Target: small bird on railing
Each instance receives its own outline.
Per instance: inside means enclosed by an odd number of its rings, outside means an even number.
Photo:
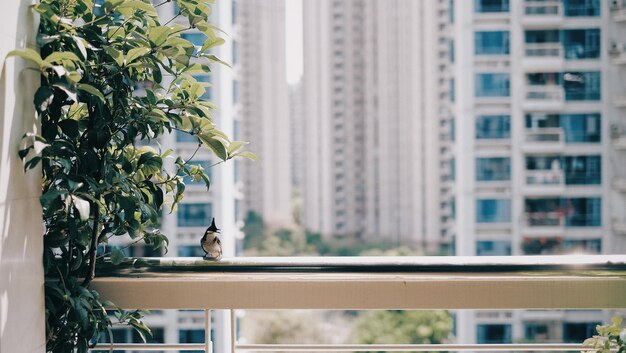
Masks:
[[[222,256],[222,249],[221,242],[217,235],[218,235],[219,231],[215,224],[215,220],[213,217],[211,225],[207,229],[201,239],[201,246],[205,254],[204,258],[210,260],[220,260]]]

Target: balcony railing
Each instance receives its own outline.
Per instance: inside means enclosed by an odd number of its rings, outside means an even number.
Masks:
[[[550,57],[554,57],[563,58],[563,46],[559,42],[555,43],[525,43],[525,56],[530,57],[537,57],[541,58]]]
[[[562,212],[526,212],[526,222],[528,226],[535,227],[563,227],[565,224],[565,218]]]
[[[561,86],[556,85],[552,85],[538,86],[531,85],[527,87],[526,99],[532,101],[542,101],[563,102],[565,97],[564,90]]]
[[[564,132],[562,128],[556,127],[554,128],[532,128],[526,129],[525,138],[526,142],[539,143],[564,143]]]
[[[92,286],[106,299],[126,308],[181,309],[205,309],[205,332],[210,332],[210,309],[230,309],[231,352],[246,351],[570,351],[582,349],[578,344],[381,344],[372,345],[330,344],[238,344],[236,336],[234,309],[516,309],[520,308],[535,309],[555,308],[572,309],[626,308],[626,256],[608,256],[458,257],[388,257],[236,258],[213,262],[195,258],[155,258],[133,259],[116,266],[102,265]],[[212,351],[212,344],[208,333],[203,344],[99,344],[96,349],[133,350],[197,350]]]
[[[562,15],[561,0],[536,1],[530,1],[526,0],[524,4],[524,11],[525,15],[530,16],[536,16],[534,15],[543,16],[548,15],[553,16]]]
[[[559,169],[554,170],[526,170],[526,181],[527,185],[554,185],[556,186],[565,184],[564,172]]]

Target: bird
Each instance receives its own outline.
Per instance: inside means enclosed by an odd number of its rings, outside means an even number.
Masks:
[[[213,218],[210,226],[206,230],[200,242],[202,248],[205,253],[204,259],[215,260],[220,260],[222,256],[222,249],[221,242],[217,235],[220,233],[220,229],[217,228],[215,224],[215,218]]]

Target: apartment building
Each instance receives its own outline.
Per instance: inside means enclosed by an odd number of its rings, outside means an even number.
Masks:
[[[436,71],[426,69],[436,64],[436,53],[425,49],[435,45],[432,34],[436,25],[436,8],[432,2],[404,0],[383,1],[371,0],[330,0],[326,1],[304,1],[304,70],[303,91],[305,158],[303,187],[304,191],[304,226],[310,231],[319,232],[326,238],[347,238],[375,242],[385,241],[397,244],[409,244],[428,250],[439,248],[438,218],[439,206],[436,201],[428,205],[426,195],[438,192],[438,161],[434,141],[438,138],[429,134],[436,129],[437,120],[427,119],[437,108],[436,91],[427,89],[436,85]]]
[[[455,137],[453,144],[454,216],[445,220],[442,229],[454,229],[457,255],[523,255],[577,253],[608,254],[624,252],[624,188],[622,184],[625,157],[623,149],[625,73],[622,54],[626,32],[623,3],[619,1],[584,0],[477,0],[454,2],[454,67],[453,84]],[[601,312],[481,312],[467,311],[458,313],[459,340],[465,342],[492,343],[518,340],[579,341],[592,334],[596,323],[608,320],[608,314]]]
[[[238,138],[250,142],[249,149],[259,156],[259,161],[235,161],[241,168],[244,199],[241,211],[244,217],[247,212],[252,211],[262,216],[266,225],[273,229],[293,225],[291,197],[292,189],[291,150],[291,124],[289,112],[289,89],[286,78],[285,0],[237,0],[234,12],[236,20],[232,32],[235,42],[233,57],[236,75],[234,84],[235,114],[239,127]]]

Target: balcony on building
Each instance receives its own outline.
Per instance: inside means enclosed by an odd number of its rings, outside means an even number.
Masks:
[[[601,96],[601,85],[600,72],[596,71],[589,72],[546,72],[528,73],[526,76],[526,90],[524,104],[524,109],[531,111],[539,111],[544,110],[549,111],[562,110],[566,103],[590,102],[600,102]]]
[[[601,249],[602,241],[600,237],[586,237],[578,238],[548,235],[542,235],[538,236],[523,236],[522,241],[522,251],[524,255],[557,255],[580,254],[601,254]]]
[[[577,17],[600,17],[600,0],[584,1],[586,0],[525,0],[523,4],[523,9],[522,24],[526,27],[542,27],[558,25],[562,23],[566,18]]]
[[[508,23],[510,17],[509,8],[509,0],[474,0],[474,20],[477,22],[481,22],[486,21],[491,23],[496,22]]]
[[[526,114],[525,119],[525,130],[524,143],[521,148],[526,154],[539,153],[553,153],[562,152],[566,146],[586,146],[590,144],[594,144],[598,145],[601,141],[601,115],[598,113],[559,113],[531,112]]]
[[[526,30],[525,35],[524,58],[523,64],[526,71],[533,72],[544,72],[550,70],[559,71],[564,69],[565,62],[597,62],[600,58],[600,29],[596,28],[585,28],[583,29],[548,29]]]
[[[602,227],[601,212],[601,197],[530,197],[525,199],[524,209],[525,211],[525,232],[531,235],[564,235],[566,228],[585,228],[590,229]]]
[[[599,192],[602,178],[601,171],[601,155],[554,155],[550,156],[526,156],[525,183],[524,193],[528,196],[553,195],[560,195],[567,194],[565,189],[589,192]]]
[[[532,0],[526,0],[523,4],[523,9],[522,24],[527,27],[548,26],[558,25],[563,22],[563,5],[561,0],[546,0],[542,1]]]

